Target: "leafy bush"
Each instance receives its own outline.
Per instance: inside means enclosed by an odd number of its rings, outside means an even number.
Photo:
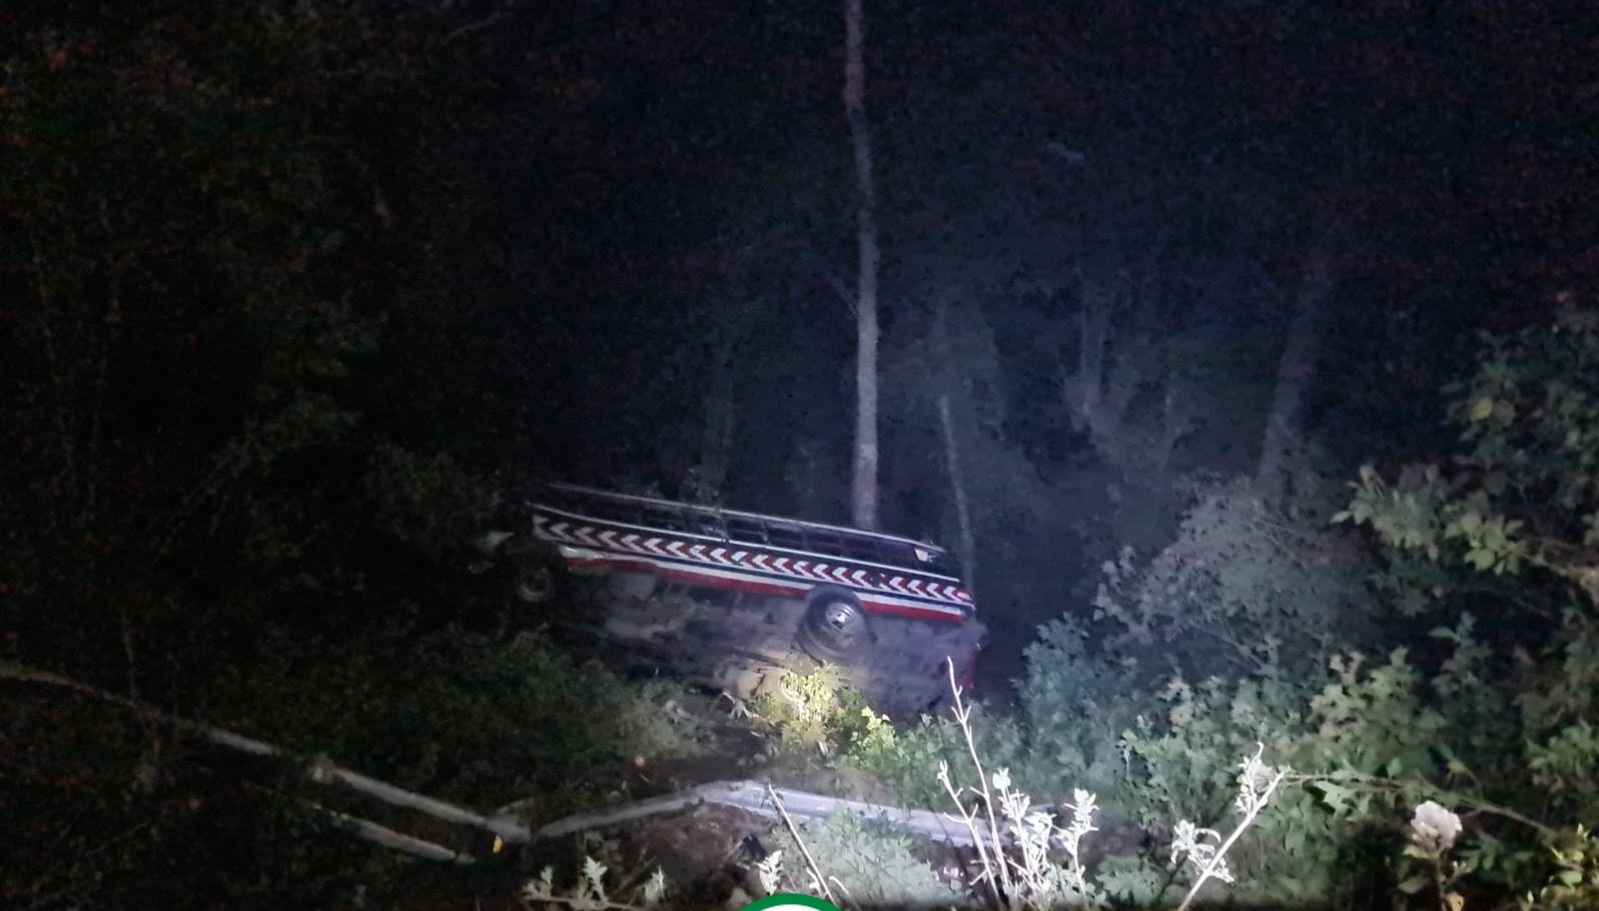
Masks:
[[[844,753],[875,754],[893,750],[897,735],[889,719],[875,711],[860,692],[844,684],[837,666],[825,662],[808,674],[786,673],[776,693],[763,695],[757,700],[756,713],[778,729],[782,742],[788,745],[819,749],[824,756],[832,757]]]
[[[528,908],[566,907],[596,911],[603,909],[647,909],[661,907],[668,894],[668,883],[662,870],[658,866],[646,879],[631,890],[633,894],[611,895],[616,886],[607,883],[608,866],[591,857],[585,857],[580,873],[574,882],[564,889],[557,886],[554,867],[545,866],[538,876],[525,882],[521,896],[523,905]]]
[[[1026,792],[1013,786],[1010,771],[1003,767],[989,775],[971,723],[974,707],[965,703],[955,688],[952,727],[958,732],[962,751],[961,766],[971,768],[979,784],[973,787],[960,785],[949,761],[939,760],[936,778],[971,838],[977,865],[966,880],[973,891],[963,896],[968,903],[1006,909],[1073,907],[1103,907],[1112,895],[1155,903],[1174,880],[1172,876],[1161,877],[1145,859],[1124,860],[1107,868],[1109,887],[1090,876],[1084,841],[1096,829],[1097,796],[1079,787],[1073,790],[1071,803],[1056,807],[1036,807]],[[1172,827],[1170,863],[1190,862],[1195,867],[1191,886],[1180,907],[1185,909],[1209,880],[1235,881],[1225,857],[1246,829],[1255,823],[1289,772],[1266,766],[1260,759],[1265,746],[1257,745],[1254,756],[1246,758],[1234,780],[1239,822],[1228,837],[1183,818]],[[819,852],[802,852],[806,862],[800,868],[812,890],[830,894],[831,879],[816,860]],[[839,862],[835,853],[819,853],[826,863]],[[1064,827],[1056,816],[1061,809],[1070,815]],[[796,829],[794,847],[802,847],[804,839]],[[879,897],[905,902],[891,894]]]
[[[1096,617],[1114,633],[1092,652],[1090,626],[1069,616],[1042,628],[1020,690],[1029,728],[1023,766],[1058,793],[1069,779],[1107,795],[1107,804],[1162,840],[1191,841],[1192,832],[1167,827],[1172,819],[1216,820],[1225,812],[1228,779],[1240,747],[1257,741],[1294,768],[1254,839],[1234,849],[1228,861],[1240,898],[1282,902],[1354,901],[1362,880],[1386,883],[1398,900],[1482,906],[1518,897],[1526,907],[1591,901],[1589,831],[1570,826],[1599,812],[1599,623],[1592,612],[1593,516],[1599,513],[1591,432],[1599,415],[1599,391],[1581,365],[1599,361],[1599,318],[1568,307],[1551,327],[1491,341],[1475,378],[1457,386],[1451,412],[1470,451],[1449,469],[1424,465],[1407,469],[1391,487],[1374,469],[1364,469],[1343,519],[1368,525],[1394,550],[1375,587],[1405,616],[1441,615],[1429,636],[1371,651],[1337,636],[1342,617],[1372,615],[1350,586],[1362,561],[1317,559],[1317,539],[1347,549],[1347,538],[1299,532],[1283,537],[1283,519],[1259,511],[1242,488],[1222,486],[1202,495],[1176,543],[1145,566],[1127,557],[1106,567]],[[1444,850],[1400,838],[1404,807],[1459,807],[1463,823]],[[1150,894],[1149,854],[1106,861],[1125,894]],[[1455,593],[1470,593],[1483,607],[1514,606],[1517,620],[1445,611]],[[1547,576],[1484,586],[1473,570],[1508,579],[1532,566]],[[1165,666],[1149,663],[1153,645],[1176,652]],[[1227,660],[1204,664],[1206,640]],[[1311,583],[1342,573],[1332,589]],[[1316,634],[1288,636],[1300,624]]]
[[[1599,361],[1599,309],[1566,301],[1549,324],[1532,326],[1512,336],[1485,335],[1477,368],[1467,380],[1453,385],[1448,415],[1465,447],[1446,470],[1435,464],[1411,465],[1392,485],[1370,466],[1362,469],[1351,504],[1338,518],[1371,527],[1385,543],[1397,551],[1424,554],[1429,560],[1461,561],[1479,571],[1513,575],[1529,563],[1568,581],[1599,607],[1599,455],[1599,378],[1592,366]]]
[[[1399,846],[1368,851],[1362,843],[1392,826],[1395,799],[1415,804],[1434,798],[1476,808],[1483,816],[1465,839],[1478,892],[1501,897],[1538,875],[1536,846],[1557,830],[1525,814],[1542,806],[1574,820],[1594,811],[1592,741],[1583,725],[1553,723],[1553,719],[1591,716],[1591,688],[1575,692],[1566,679],[1591,680],[1596,666],[1589,623],[1573,614],[1565,635],[1542,654],[1524,653],[1515,689],[1494,683],[1492,652],[1475,639],[1469,621],[1433,633],[1449,649],[1434,672],[1424,672],[1403,648],[1374,663],[1359,654],[1332,655],[1320,673],[1190,683],[1174,676],[1158,694],[1162,704],[1138,703],[1144,712],[1118,738],[1122,765],[1111,779],[1090,775],[1083,779],[1147,832],[1170,838],[1172,819],[1217,820],[1223,816],[1237,752],[1256,740],[1299,770],[1276,798],[1276,809],[1258,822],[1259,837],[1239,846],[1231,857],[1237,895],[1263,901],[1312,901],[1352,888],[1358,877],[1382,877]],[[1049,755],[1028,759],[1048,766]],[[1051,744],[1046,731],[1032,739]]]
[[[837,666],[824,662],[809,674],[784,673],[776,693],[764,694],[757,700],[757,712],[778,729],[782,742],[786,744],[820,748],[825,753],[829,748],[832,732],[843,709],[840,696],[843,685]]]
[[[1141,564],[1129,548],[1102,567],[1103,578],[1094,599],[1094,621],[1105,621],[1109,648],[1124,657],[1160,661],[1161,670],[1172,661],[1187,675],[1272,673],[1286,662],[1303,662],[1319,647],[1346,641],[1368,618],[1374,606],[1363,581],[1374,565],[1352,536],[1328,529],[1322,520],[1334,510],[1325,500],[1328,489],[1312,489],[1282,510],[1260,499],[1251,477],[1197,485],[1174,542]]]
[[[471,804],[488,805],[512,795],[542,794],[541,812],[553,815],[581,804],[586,787],[603,786],[605,768],[621,772],[635,756],[656,757],[685,751],[689,738],[668,721],[663,725],[649,719],[664,716],[665,693],[637,690],[596,665],[579,665],[532,633],[506,643],[453,628],[410,642],[402,640],[333,659],[319,647],[297,642],[270,649],[262,664],[239,668],[211,694],[218,704],[238,714],[218,721],[309,753],[320,753],[404,787]]]
[[[841,888],[853,907],[893,906],[947,906],[959,900],[962,893],[940,879],[928,863],[914,853],[917,842],[909,836],[866,823],[847,813],[838,813],[824,821],[799,824],[798,830],[805,846],[830,881],[829,888]],[[770,848],[779,859],[783,889],[818,895],[825,894],[806,863],[805,851],[787,830],[773,832]]]
[[[1125,760],[1115,745],[1121,730],[1133,724],[1142,706],[1127,695],[1136,685],[1129,669],[1087,649],[1092,634],[1087,624],[1069,613],[1040,626],[1037,639],[1023,652],[1028,672],[1018,684],[1018,700],[1025,720],[1027,757],[1019,776],[1034,793],[1062,793],[1074,786],[1102,787],[1112,782]]]
[[[947,803],[947,796],[930,772],[943,763],[955,764],[967,761],[965,734],[956,719],[923,716],[916,723],[855,741],[839,761],[873,775],[904,805],[922,808],[935,808]],[[1001,765],[1018,763],[1023,747],[1023,732],[1013,720],[994,716],[978,705],[968,723],[982,755]]]

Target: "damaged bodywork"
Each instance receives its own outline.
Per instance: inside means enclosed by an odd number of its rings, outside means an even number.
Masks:
[[[772,691],[785,672],[807,673],[827,661],[878,709],[905,716],[935,709],[950,697],[946,661],[968,680],[986,633],[950,553],[930,543],[855,529],[562,484],[546,484],[506,500],[500,525],[482,544],[517,567],[516,596],[531,605],[557,604],[571,575],[602,579],[602,620],[607,643],[625,659],[743,697]]]

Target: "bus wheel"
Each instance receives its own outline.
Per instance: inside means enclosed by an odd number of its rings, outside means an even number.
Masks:
[[[853,596],[843,592],[823,591],[814,596],[800,626],[797,638],[802,649],[813,658],[821,662],[842,663],[860,656],[873,641],[872,631],[864,610]]]
[[[547,543],[534,539],[518,538],[507,542],[501,550],[513,563],[515,570],[514,594],[522,602],[535,605],[548,603],[559,598],[565,588],[565,565],[559,553]]]

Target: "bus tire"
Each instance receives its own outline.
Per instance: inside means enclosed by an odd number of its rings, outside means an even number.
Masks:
[[[510,561],[514,569],[513,593],[518,600],[530,605],[543,605],[555,601],[564,595],[567,583],[565,563],[558,551],[551,545],[535,538],[516,537],[502,545],[501,551]]]
[[[817,661],[838,664],[846,663],[861,656],[873,643],[874,637],[869,620],[858,600],[850,593],[833,589],[821,589],[812,594],[796,638],[803,651]]]

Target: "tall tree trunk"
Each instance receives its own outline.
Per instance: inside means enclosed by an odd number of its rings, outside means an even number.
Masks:
[[[876,224],[869,126],[865,115],[864,26],[861,0],[845,0],[846,38],[844,104],[853,144],[857,191],[858,284],[856,306],[858,342],[856,372],[856,422],[851,500],[852,521],[858,528],[875,529],[878,524],[878,344],[879,334],[877,294],[879,255]]]
[[[1109,328],[1112,317],[1112,301],[1099,285],[1085,285],[1079,311],[1080,334],[1074,388],[1069,389],[1067,397],[1082,430],[1089,433],[1100,423],[1100,402],[1105,376],[1105,365]]]
[[[703,396],[702,436],[698,469],[702,495],[713,497],[715,502],[720,503],[731,461],[733,439],[737,421],[732,368],[726,368],[712,377]]]
[[[949,327],[950,295],[944,292],[938,293],[933,326],[933,368],[940,378],[937,404],[947,472],[956,513],[958,541],[968,591],[976,598],[977,561],[975,539],[966,479],[952,403],[952,388],[956,377],[949,341]]]
[[[1257,489],[1267,503],[1279,503],[1289,490],[1289,474],[1293,469],[1293,455],[1301,433],[1300,412],[1308,388],[1314,376],[1321,349],[1323,311],[1332,286],[1330,255],[1331,229],[1318,238],[1308,256],[1291,316],[1277,377],[1265,424],[1260,458],[1256,473]]]
[[[1126,464],[1147,454],[1144,440],[1128,437],[1127,412],[1146,379],[1161,378],[1162,351],[1155,341],[1154,329],[1160,324],[1162,257],[1176,230],[1169,226],[1156,234],[1134,271],[1103,267],[1084,276],[1080,289],[1078,350],[1074,374],[1063,367],[1061,393],[1077,430],[1088,434],[1095,448],[1110,461]]]
[[[967,590],[976,598],[976,584],[977,564],[975,539],[964,471],[949,391],[941,391],[937,402],[947,470],[951,486],[956,513],[961,561],[963,565]]]
[[[699,498],[703,502],[720,503],[730,467],[734,437],[737,426],[737,388],[742,375],[742,357],[749,327],[749,318],[742,310],[738,321],[727,321],[718,327],[719,336],[712,350],[702,389],[702,422],[698,465]]]

